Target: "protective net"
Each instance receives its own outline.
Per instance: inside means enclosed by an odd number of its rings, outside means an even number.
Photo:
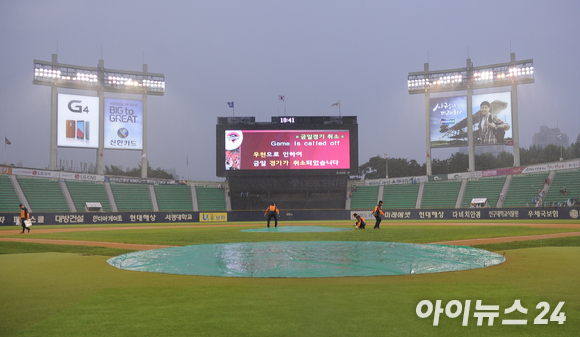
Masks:
[[[112,258],[106,262],[120,269],[173,274],[236,277],[279,277],[298,278],[397,275],[431,273],[482,268],[503,263],[506,259],[501,255],[472,247],[381,242],[321,241],[285,241],[279,242],[236,243],[196,245],[137,252],[126,254]]]
[[[256,229],[252,229],[240,230],[243,232],[262,232],[285,233],[295,233],[316,232],[327,232],[348,231],[352,231],[352,228],[338,228],[319,226],[286,226],[282,227],[278,227],[262,228]]]

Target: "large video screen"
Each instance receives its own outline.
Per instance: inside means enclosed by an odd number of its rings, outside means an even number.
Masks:
[[[262,123],[262,125],[234,128],[233,125],[218,125],[217,132],[217,166],[216,171],[218,176],[271,174],[279,175],[289,171],[316,174],[326,174],[330,171],[335,171],[331,174],[348,174],[358,169],[358,132],[356,124],[348,125],[287,125]]]
[[[477,95],[472,96],[473,127],[474,145],[508,145],[513,146],[512,120],[511,92],[496,93]]]
[[[499,93],[472,95],[473,131],[474,145],[513,145],[511,113],[511,92],[506,92]],[[468,145],[467,113],[467,96],[462,96],[435,98],[430,100],[430,139],[432,148],[445,147],[464,147]]]
[[[452,147],[467,146],[467,101],[466,96],[460,96],[456,97],[452,97],[434,98],[430,99],[430,128],[431,148],[442,147]]]
[[[288,169],[292,170],[345,169],[350,169],[350,139],[348,130],[225,130],[225,170],[269,170]]]
[[[116,99],[112,98],[105,98],[104,111],[105,117],[104,128],[104,148],[109,149],[139,150],[143,150],[143,102],[139,100]]]
[[[57,109],[57,147],[64,147],[87,148],[99,148],[99,97],[64,94],[58,94]]]

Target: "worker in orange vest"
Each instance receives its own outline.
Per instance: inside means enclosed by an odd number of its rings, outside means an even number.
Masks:
[[[24,230],[28,230],[28,233],[30,233],[30,227],[26,227],[25,221],[30,219],[30,215],[28,210],[24,205],[20,204],[19,207],[21,210],[20,220],[20,224],[22,227],[22,232],[19,234],[22,234],[26,231]]]
[[[374,217],[375,215],[376,222],[374,228],[375,229],[380,229],[380,224],[382,220],[380,215],[385,216],[384,212],[382,210],[383,201],[381,199],[378,204],[374,209],[373,212]]]
[[[354,213],[353,216],[354,217],[356,218],[357,222],[354,226],[356,230],[356,228],[361,229],[365,229],[366,225],[366,223],[364,219],[359,215],[356,213]]]
[[[275,203],[271,203],[271,205],[267,208],[265,212],[265,217],[267,214],[267,226],[269,229],[270,225],[270,221],[273,217],[275,221],[275,227],[277,227],[277,215],[279,215],[279,211]]]

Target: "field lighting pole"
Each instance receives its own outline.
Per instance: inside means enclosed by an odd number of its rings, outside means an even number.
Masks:
[[[383,155],[385,156],[386,164],[386,179],[390,178],[388,176],[388,158],[386,153]]]
[[[426,147],[427,151],[426,158],[426,175],[432,175],[431,149],[431,141],[430,118],[430,92],[426,88],[425,93],[425,106],[426,134]],[[428,77],[429,69],[429,63],[424,63],[424,67],[425,77]]]
[[[148,164],[147,151],[147,146],[148,126],[148,122],[147,111],[148,103],[147,105],[148,96],[146,92],[142,94],[143,106],[143,139],[142,143],[143,147],[142,150],[142,154],[141,177],[146,179],[147,175]],[[147,66],[145,63],[143,66],[143,75],[146,79],[147,71]]]
[[[58,89],[57,84],[53,82],[50,84],[51,90],[51,112],[50,135],[49,164],[49,170],[57,170],[57,119],[57,105]],[[52,67],[56,69],[57,63],[57,54],[52,54]]]
[[[514,167],[520,167],[520,158],[519,135],[518,108],[517,81],[512,81],[511,87],[512,105],[512,112],[511,110],[512,118],[512,123],[513,145]],[[510,53],[510,62],[513,68],[516,64],[516,60],[515,53]]]
[[[472,87],[471,70],[472,64],[471,59],[466,59],[466,77],[468,78],[467,83],[467,95],[466,99],[467,107],[467,121],[468,129],[467,127],[468,147],[468,172],[475,172],[475,153],[474,149],[473,128],[473,116],[472,99],[473,91]]]

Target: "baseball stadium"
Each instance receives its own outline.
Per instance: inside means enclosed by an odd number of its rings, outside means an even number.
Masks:
[[[140,178],[104,175],[102,155],[97,155],[96,173],[82,173],[60,170],[56,154],[59,147],[87,148],[100,154],[105,149],[142,151],[145,165],[147,95],[164,95],[164,74],[129,72],[59,64],[54,54],[52,62],[34,60],[34,84],[52,86],[51,160],[48,169],[0,166],[0,336],[519,336],[577,336],[580,319],[580,205],[580,158],[530,166],[519,165],[517,122],[517,85],[533,83],[533,60],[516,61],[514,53],[509,63],[449,70],[408,73],[409,94],[425,94],[427,173],[421,176],[358,180],[358,138],[368,136],[359,131],[356,116],[273,116],[270,122],[259,122],[253,117],[218,117],[216,125],[216,175],[224,182],[149,178],[145,167]],[[486,129],[480,124],[501,113],[492,109],[501,105],[502,121],[512,126],[503,128],[504,145],[514,147],[514,167],[477,171],[472,157]],[[459,145],[470,148],[469,170],[450,174],[431,174],[430,149]],[[434,107],[464,107],[455,126],[433,116]],[[97,97],[58,93],[59,88],[97,91]],[[465,91],[465,95],[446,103],[439,93]],[[104,97],[115,91],[142,97],[132,100]],[[508,87],[501,94],[471,93],[491,87]],[[137,126],[122,116],[128,109],[144,123]],[[76,115],[87,104],[94,106],[81,121]],[[73,81],[65,72],[86,74]]]

